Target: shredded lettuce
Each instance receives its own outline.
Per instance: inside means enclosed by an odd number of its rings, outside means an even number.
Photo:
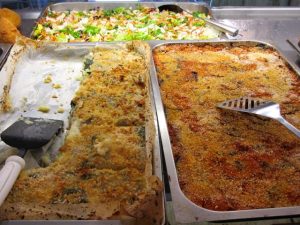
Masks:
[[[43,29],[43,26],[40,24],[38,24],[35,28],[33,34],[33,35],[36,39],[41,33]]]
[[[47,19],[41,23],[42,27],[38,26],[34,29],[33,38],[40,40],[47,39],[51,39],[83,41],[113,41],[140,40],[191,39],[200,39],[215,38],[220,35],[220,31],[212,31],[211,26],[206,26],[206,22],[201,18],[206,18],[205,14],[199,11],[194,12],[193,15],[187,14],[186,12],[180,13],[176,13],[167,11],[163,12],[137,4],[134,9],[121,7],[106,10],[102,9],[97,9],[82,11],[70,11],[58,12],[49,10]],[[49,17],[58,18],[56,23]],[[58,37],[59,34],[65,34]],[[191,29],[192,25],[195,28]]]
[[[120,14],[124,12],[125,10],[125,8],[123,7],[118,7],[114,9],[113,12],[115,14]]]
[[[84,30],[84,34],[85,33],[89,35],[95,35],[99,33],[100,32],[100,28],[92,25],[87,25]]]
[[[105,17],[109,17],[113,15],[113,10],[103,10],[103,14]]]
[[[48,10],[47,15],[48,16],[54,18],[57,16],[56,13],[52,12],[54,11]]]
[[[59,42],[68,42],[68,36],[65,34],[64,33],[60,33],[59,35],[58,33],[57,40]]]
[[[135,24],[135,27],[138,28],[143,28],[147,25],[143,24]]]
[[[80,38],[81,35],[79,31],[76,31],[71,27],[68,26],[63,29],[59,31],[64,34],[71,35],[75,38]]]
[[[79,11],[78,10],[77,15],[81,17],[86,16],[84,12],[83,11]]]
[[[161,29],[157,29],[152,31],[151,30],[151,35],[154,36],[154,37],[159,35],[162,34],[162,30]]]
[[[100,40],[100,38],[96,36],[91,36],[89,39],[90,42],[96,42]]]
[[[125,8],[123,7],[118,7],[114,9],[103,10],[103,15],[106,17],[110,17],[114,15],[120,14],[124,12],[125,12]]]
[[[135,33],[127,34],[117,34],[114,39],[116,41],[123,41],[140,40],[151,40],[152,38],[151,36],[143,32],[133,32]]]
[[[45,22],[47,23],[43,23],[42,26],[45,27],[51,27],[51,23],[49,22]]]
[[[193,13],[193,17],[198,18],[206,18],[206,17],[205,13],[199,12],[200,11],[196,11],[194,12]]]
[[[201,20],[203,21],[198,21],[193,23],[193,26],[202,27],[200,26],[205,26],[206,22],[205,24],[205,21]]]

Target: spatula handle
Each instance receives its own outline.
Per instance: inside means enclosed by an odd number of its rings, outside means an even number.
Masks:
[[[9,193],[19,175],[20,171],[24,168],[25,164],[25,163],[24,159],[18,156],[11,156],[6,159],[6,160],[5,164],[0,172],[0,207],[4,201]]]
[[[298,137],[300,138],[300,130],[295,127],[282,117],[281,117],[277,120],[292,132]]]
[[[238,34],[239,30],[236,28],[230,26],[226,24],[218,22],[218,21],[208,19],[204,19],[207,23],[213,26],[217,29],[223,32],[228,33],[233,36],[236,36]]]

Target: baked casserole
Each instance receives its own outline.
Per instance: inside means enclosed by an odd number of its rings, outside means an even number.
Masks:
[[[149,74],[149,46],[141,42],[131,42],[121,47],[95,47],[85,59],[83,79],[72,101],[72,112],[70,116],[70,128],[56,160],[45,168],[30,169],[22,172],[5,202],[0,208],[0,220],[23,219],[111,219],[132,220],[145,224],[161,224],[162,217],[161,182],[157,177],[152,175],[152,151],[155,131],[154,129],[148,82]]]
[[[180,44],[168,44],[160,46],[154,49],[154,58],[171,141],[173,154],[176,165],[180,187],[183,192],[192,202],[207,209],[223,211],[295,206],[300,206],[300,139],[276,121],[262,117],[218,109],[216,105],[226,100],[247,96],[278,102],[284,117],[297,127],[300,127],[300,83],[298,75],[293,71],[274,49],[265,45],[257,45],[246,42],[242,43]]]

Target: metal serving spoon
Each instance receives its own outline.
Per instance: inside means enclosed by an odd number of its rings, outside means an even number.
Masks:
[[[235,36],[238,34],[239,30],[235,28],[228,25],[204,18],[202,18],[198,17],[203,20],[207,23],[213,26],[218,30],[229,34],[233,36]],[[164,5],[158,6],[159,11],[171,11],[177,13],[182,13],[184,10],[186,13],[193,14],[187,10],[184,9],[177,5],[173,4],[168,4]]]
[[[219,108],[248,113],[268,117],[277,120],[292,132],[298,137],[300,137],[300,130],[296,128],[282,117],[280,110],[279,104],[271,101],[266,101],[248,97],[240,97],[242,98],[228,100],[218,104],[217,107]]]

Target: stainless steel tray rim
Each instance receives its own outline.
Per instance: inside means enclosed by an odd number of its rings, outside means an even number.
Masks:
[[[197,2],[199,3],[193,2],[165,2],[161,1],[159,2],[145,1],[141,2],[133,1],[120,1],[118,0],[114,1],[115,0],[108,2],[63,2],[51,4],[46,7],[46,9],[49,9],[54,7],[68,5],[66,6],[83,5],[89,5],[93,6],[107,4],[107,3],[118,6],[118,5],[122,5],[123,6],[127,4],[130,5],[147,5],[147,4],[157,7],[161,5],[170,4],[181,5],[186,6],[190,5],[199,6],[204,6],[209,7],[206,3],[202,2]]]
[[[105,9],[110,9],[118,7],[135,7],[139,5],[143,5],[148,7],[157,8],[162,5],[169,4],[174,4],[184,8],[186,8],[192,11],[197,9],[198,10],[202,9],[206,14],[211,16],[212,19],[213,17],[211,9],[207,3],[201,2],[165,2],[159,1],[161,2],[155,2],[147,1],[143,2],[127,1],[122,1],[116,0],[118,1],[104,2],[64,2],[52,4],[50,4],[44,8],[41,12],[37,20],[38,21],[45,16],[47,11],[51,10],[62,11],[70,10],[70,8],[76,8],[73,10],[87,10],[94,9],[98,7]],[[222,36],[218,38],[218,40],[223,39],[222,35],[225,35],[223,34],[219,34]],[[33,35],[33,30],[30,35],[31,38]],[[156,41],[161,41],[159,40],[153,40]],[[80,8],[85,8],[83,9],[78,9]],[[163,41],[167,41],[169,40],[165,40]],[[78,42],[74,42],[72,43],[76,43]]]
[[[167,167],[167,174],[168,174],[175,214],[176,221],[182,223],[205,221],[227,220],[232,219],[253,218],[274,216],[295,215],[300,214],[300,206],[269,208],[253,209],[229,211],[217,211],[204,208],[197,205],[185,196],[180,187],[178,180],[178,176],[176,166],[174,160],[171,143],[170,141],[167,124],[158,81],[156,68],[152,57],[154,76],[151,76],[151,80],[155,96],[155,103],[160,133],[162,138],[161,139]],[[285,56],[273,45],[268,42],[250,39],[251,40],[235,40],[213,41],[173,41],[171,42],[165,41],[161,43],[151,45],[152,51],[156,48],[164,45],[173,44],[230,44],[228,43],[244,44],[263,45],[271,48],[277,51],[284,60],[289,63]],[[296,68],[294,68],[292,64],[289,64],[294,70],[300,77],[300,71]],[[207,216],[204,220],[201,216]]]

